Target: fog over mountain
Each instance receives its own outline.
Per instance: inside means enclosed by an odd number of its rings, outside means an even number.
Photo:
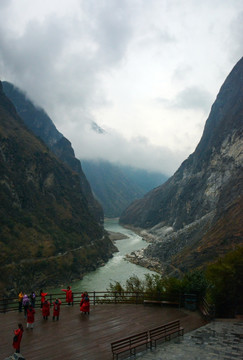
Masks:
[[[30,99],[45,110],[59,130],[71,143],[77,158],[90,160],[99,159],[163,173],[171,177],[183,160],[193,152],[200,139],[204,124],[219,88],[229,72],[243,54],[243,2],[234,0],[230,1],[206,0],[199,2],[188,0],[181,2],[173,0],[126,0],[122,1],[106,0],[79,0],[59,1],[25,0],[24,4],[20,1],[0,1],[0,67],[1,79],[12,83],[25,91]],[[96,131],[94,124],[105,131],[101,133]]]

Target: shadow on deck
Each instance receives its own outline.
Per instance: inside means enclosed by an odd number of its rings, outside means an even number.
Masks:
[[[65,305],[61,306],[60,320],[53,322],[51,315],[47,321],[42,320],[41,310],[37,307],[36,312],[34,330],[26,330],[26,322],[23,313],[13,312],[4,314],[0,313],[0,350],[1,360],[13,354],[14,350],[12,346],[13,331],[21,321],[25,330],[23,336],[21,346],[21,354],[28,360],[58,360],[63,359],[72,360],[76,359],[89,360],[107,360],[112,359],[110,343],[121,338],[134,334],[176,319],[180,319],[182,325],[185,329],[186,333],[206,324],[199,313],[171,307],[163,307],[154,305],[150,306],[127,304],[111,304],[109,305],[99,305],[91,306],[90,315],[81,314],[78,306],[69,307]]]

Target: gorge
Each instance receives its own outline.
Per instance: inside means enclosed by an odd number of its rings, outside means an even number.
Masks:
[[[243,200],[242,196],[243,184],[243,143],[242,139],[243,127],[243,57],[230,73],[222,86],[208,118],[205,127],[202,137],[195,151],[181,165],[172,177],[168,179],[166,183],[152,190],[141,199],[134,202],[124,211],[120,218],[120,223],[135,228],[152,243],[143,253],[143,261],[138,258],[132,260],[138,263],[156,261],[160,263],[159,269],[160,273],[178,276],[182,273],[197,267],[201,267],[243,244]]]

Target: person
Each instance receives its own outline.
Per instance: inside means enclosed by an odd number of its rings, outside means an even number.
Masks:
[[[73,307],[73,294],[70,286],[68,286],[67,289],[62,289],[62,291],[66,292],[66,301],[68,304],[68,305],[72,304]]]
[[[81,301],[80,304],[80,311],[86,314],[87,312],[89,315],[90,310],[90,306],[89,297],[87,292],[84,292],[82,295]]]
[[[29,327],[33,330],[34,323],[35,317],[35,310],[32,305],[30,305],[27,310],[27,330]]]
[[[23,296],[24,296],[22,291],[20,291],[18,295],[18,301],[19,307],[18,308],[19,312],[22,312],[23,300]]]
[[[56,299],[53,303],[53,320],[54,322],[56,316],[57,320],[59,320],[60,308],[61,302],[57,297]]]
[[[18,329],[14,330],[13,346],[14,348],[16,353],[20,353],[20,344],[22,339],[23,331],[24,331],[23,327],[21,323],[18,324]]]
[[[27,309],[30,303],[29,299],[26,293],[23,297],[23,300],[22,303],[23,301],[24,313],[25,318],[27,315]]]
[[[36,296],[35,292],[32,291],[30,297],[30,301],[33,308],[35,308],[35,304]]]
[[[45,300],[42,307],[42,312],[43,318],[44,320],[48,320],[48,316],[50,315],[50,303],[46,300]]]
[[[49,293],[44,293],[42,289],[40,292],[41,300],[41,308],[42,308],[45,301],[45,296]]]

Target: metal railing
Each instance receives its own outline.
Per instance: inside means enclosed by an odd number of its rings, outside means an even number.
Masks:
[[[209,321],[213,320],[215,317],[215,306],[214,304],[210,304],[206,301],[205,297],[204,299],[203,297],[199,303],[199,304],[198,308],[201,313],[206,320]]]
[[[181,294],[166,295],[159,293],[137,292],[130,292],[124,291],[120,292],[116,291],[114,292],[110,291],[94,291],[89,293],[90,305],[103,304],[143,304],[144,300],[149,299],[171,301],[177,301],[181,305],[183,301]],[[3,313],[10,311],[14,311],[18,310],[19,306],[18,297],[8,297],[2,296],[0,299],[0,312]],[[60,299],[63,304],[66,302],[66,296],[65,292],[60,291],[62,292],[47,294],[45,298],[52,304],[56,298]],[[73,292],[73,304],[80,304],[82,292]],[[35,307],[40,307],[41,303],[41,297],[37,295],[35,302]]]

